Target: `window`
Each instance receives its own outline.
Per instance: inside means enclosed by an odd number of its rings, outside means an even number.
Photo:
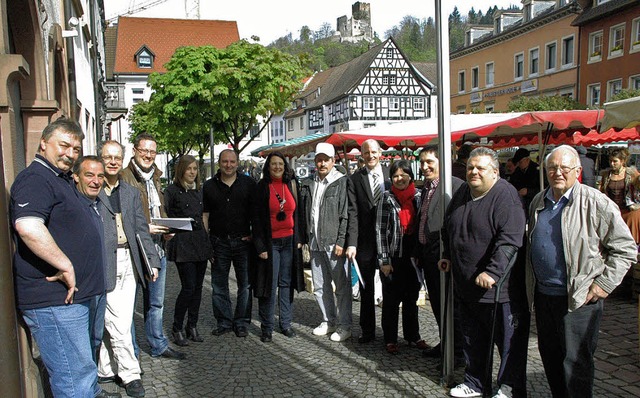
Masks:
[[[396,75],[394,74],[386,74],[388,75],[383,75],[382,82],[383,85],[395,85],[396,83]]]
[[[629,87],[627,88],[634,90],[640,90],[640,75],[635,75],[637,76],[631,76],[630,78]]]
[[[596,6],[599,5],[600,5],[609,1],[611,0],[596,0]]]
[[[514,76],[516,80],[520,80],[523,78],[524,70],[523,71],[524,65],[524,53],[520,53],[515,55],[514,62]]]
[[[539,50],[540,49],[536,48],[535,49],[531,49],[529,52],[529,74],[532,75],[537,75],[539,72]]]
[[[631,46],[632,51],[633,50],[640,50],[640,18],[635,18],[632,22]]]
[[[144,89],[142,88],[132,88],[132,94],[137,95],[143,95],[144,93]]]
[[[488,86],[493,86],[494,82],[494,64],[492,61],[491,63],[487,63],[485,67],[485,85]]]
[[[387,58],[393,58],[394,56],[394,52],[393,48],[387,48],[386,50],[386,54]]]
[[[254,124],[251,128],[250,133],[250,137],[253,138],[259,135],[260,133],[260,127],[258,124]]]
[[[458,91],[460,92],[464,92],[465,90],[465,71],[459,71],[458,74]]]
[[[463,106],[458,106],[456,109],[456,113],[459,114],[465,114],[466,110],[466,106],[462,105]]]
[[[416,110],[424,110],[425,108],[425,103],[424,98],[413,98],[413,109]]]
[[[545,70],[548,70],[547,71],[556,69],[557,57],[557,44],[554,42],[546,45],[546,57]]]
[[[570,36],[562,39],[562,66],[565,67],[572,66],[574,61],[574,37]]]
[[[485,113],[492,113],[494,110],[495,104],[493,103],[487,103],[485,106]]]
[[[389,98],[389,109],[392,110],[399,110],[400,108],[400,99],[396,97],[393,97]]]
[[[304,116],[303,116],[299,118],[299,129],[304,129]]]
[[[608,82],[608,86],[607,99],[609,101],[622,90],[622,81],[621,79],[617,79]]]
[[[600,84],[598,83],[596,84],[592,84],[587,87],[587,91],[588,95],[587,101],[588,105],[592,106],[596,106],[600,104]]]
[[[152,68],[152,55],[145,49],[138,53],[137,58],[137,66],[140,68]]]
[[[599,61],[601,58],[603,38],[603,31],[600,31],[589,34],[589,61]]]
[[[294,129],[294,123],[293,119],[287,119],[287,130],[289,131],[293,131]]]
[[[372,97],[364,97],[363,104],[363,109],[366,110],[374,110],[375,108],[374,98]]]
[[[472,78],[472,90],[476,89],[477,91],[479,84],[479,68],[477,67],[473,67],[471,70],[472,75],[471,80]]]
[[[624,24],[612,26],[610,30],[609,43],[609,56],[619,56],[623,54],[624,48],[624,42],[625,28]]]

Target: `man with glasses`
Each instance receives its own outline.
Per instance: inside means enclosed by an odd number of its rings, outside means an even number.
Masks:
[[[452,397],[478,397],[483,395],[483,390],[492,388],[484,385],[486,364],[490,347],[494,347],[490,337],[495,307],[495,343],[498,347],[501,359],[497,380],[499,388],[496,392],[489,390],[492,397],[503,398],[510,386],[514,397],[526,397],[526,366],[530,318],[524,294],[524,269],[516,266],[502,286],[498,304],[494,302],[496,295],[495,284],[505,276],[510,261],[514,260],[523,243],[525,230],[525,215],[517,192],[513,186],[500,177],[497,154],[491,149],[480,147],[471,151],[467,166],[467,183],[460,187],[453,196],[445,214],[442,237],[444,246],[443,257],[438,264],[441,270],[452,273],[463,337],[463,351],[466,361],[464,382],[449,390]]]
[[[163,330],[163,308],[165,292],[166,266],[166,258],[164,250],[164,242],[165,236],[170,237],[168,227],[152,224],[151,218],[166,217],[160,180],[162,173],[155,164],[155,160],[157,152],[157,144],[155,138],[148,134],[139,134],[134,141],[134,152],[133,157],[126,168],[121,173],[121,179],[139,190],[143,205],[143,209],[156,250],[160,259],[160,267],[156,281],[148,283],[148,288],[143,290],[145,327],[147,339],[151,348],[151,356],[156,357],[162,357],[172,359],[184,359],[186,355],[171,348]],[[136,345],[134,335],[134,347]]]
[[[119,174],[122,170],[124,148],[119,142],[111,140],[99,144],[98,151],[105,166],[105,184],[99,195],[101,202],[100,212],[103,218],[106,253],[106,308],[103,324],[106,332],[100,348],[98,366],[98,379],[100,383],[119,381],[124,387],[128,396],[137,397],[144,396],[145,391],[141,381],[141,368],[135,354],[131,331],[135,302],[137,280],[146,289],[146,277],[152,283],[156,280],[157,271],[160,267],[160,260],[154,246],[144,214],[139,191],[122,180]],[[154,275],[147,275],[143,272],[144,266],[136,236],[140,236],[149,264],[153,265]]]
[[[526,259],[526,280],[529,303],[535,310],[539,349],[545,372],[553,397],[589,397],[593,396],[594,359],[603,307],[603,301],[620,283],[631,265],[637,261],[637,246],[615,203],[604,194],[593,188],[577,182],[582,170],[578,152],[570,146],[564,145],[554,149],[547,157],[545,163],[549,188],[535,196],[531,204],[528,232],[528,247]]]

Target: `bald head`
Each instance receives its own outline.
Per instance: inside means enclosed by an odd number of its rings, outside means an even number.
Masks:
[[[380,144],[374,139],[369,139],[364,141],[361,147],[361,153],[363,158],[365,162],[365,165],[370,171],[378,166],[381,154]]]

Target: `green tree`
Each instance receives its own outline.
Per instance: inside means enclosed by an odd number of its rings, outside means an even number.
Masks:
[[[135,109],[133,119],[138,118],[138,126],[152,128],[162,144],[175,145],[177,141],[184,141],[182,149],[189,148],[197,151],[201,160],[209,148],[209,133],[214,130],[215,142],[228,142],[238,154],[267,126],[272,114],[281,114],[302,85],[301,80],[307,73],[302,67],[299,59],[275,49],[270,49],[258,44],[241,40],[221,50],[212,46],[192,47],[180,47],[166,65],[167,72],[163,74],[154,73],[149,78],[149,84],[154,92],[148,104]],[[157,126],[148,120],[152,117],[157,117]]]
[[[624,89],[612,97],[610,101],[614,101],[626,99],[640,96],[640,90],[636,89]]]
[[[574,99],[569,97],[556,95],[557,96],[542,96],[538,97],[520,96],[508,103],[508,112],[546,111],[571,110],[585,109],[585,106]]]

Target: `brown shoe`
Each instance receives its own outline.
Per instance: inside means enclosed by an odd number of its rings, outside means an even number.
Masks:
[[[386,351],[390,354],[396,355],[399,351],[398,345],[394,343],[390,343],[386,344]]]
[[[421,350],[426,350],[430,348],[431,348],[423,339],[413,342],[408,342],[408,345],[411,347],[415,347]]]

